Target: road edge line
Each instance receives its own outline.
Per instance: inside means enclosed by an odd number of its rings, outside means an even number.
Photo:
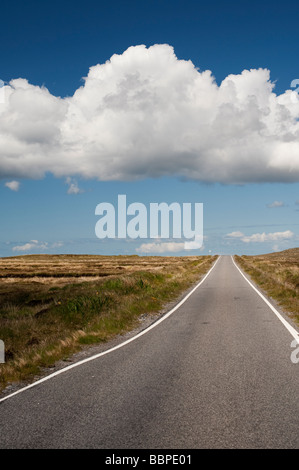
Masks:
[[[232,255],[231,257],[232,261],[235,266],[239,271],[244,278],[248,283],[258,294],[263,300],[270,308],[275,314],[289,332],[297,342],[299,345],[299,332],[290,324],[287,321],[278,311],[258,289],[251,283],[236,263]]]

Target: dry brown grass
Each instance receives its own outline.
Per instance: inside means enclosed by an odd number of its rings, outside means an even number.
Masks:
[[[0,338],[5,341],[6,363],[0,366],[0,389],[5,387],[9,382],[30,379],[39,372],[40,368],[52,365],[59,359],[67,357],[87,344],[99,343],[131,329],[136,325],[141,314],[159,311],[168,301],[173,300],[183,291],[192,285],[208,270],[215,258],[209,256],[171,257],[48,255],[31,255],[0,259]]]
[[[29,255],[6,258],[0,258],[0,280],[14,281],[21,279],[29,279],[31,282],[35,277],[39,281],[46,279],[46,283],[56,283],[58,277],[59,283],[64,284],[75,278],[98,278],[125,273],[134,272],[142,269],[143,271],[166,270],[170,267],[177,266],[180,270],[185,261],[191,261],[198,260],[197,256],[183,257],[158,257],[152,256],[144,257],[140,257],[136,255],[126,256],[60,255]]]
[[[299,248],[295,248],[280,252],[255,256],[235,256],[236,260],[245,271],[266,291],[268,295],[275,299],[279,304],[293,319],[299,323]]]

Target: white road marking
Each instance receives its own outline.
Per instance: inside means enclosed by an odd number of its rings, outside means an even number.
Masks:
[[[128,344],[142,336],[154,328],[166,319],[176,311],[180,306],[184,304],[189,297],[196,291],[209,275],[216,265],[221,256],[219,256],[216,261],[208,272],[203,278],[182,300],[174,307],[167,313],[147,328],[139,333],[135,336],[114,347],[85,359],[77,362],[45,377],[7,396],[0,399],[0,403],[27,390],[36,386],[57,376],[83,364],[89,362],[114,351]]]
[[[285,320],[285,319],[269,301],[247,278],[241,270],[234,261],[233,256],[231,256],[233,263],[235,266],[239,271],[244,278],[249,284],[257,293],[264,301],[270,308],[287,329],[297,342],[299,345],[299,334],[297,330]]]

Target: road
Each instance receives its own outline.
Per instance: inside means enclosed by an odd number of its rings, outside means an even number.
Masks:
[[[299,448],[299,365],[290,360],[292,336],[269,307],[244,279],[229,256],[222,256],[206,279],[181,307],[154,328],[123,347],[92,361],[78,366],[0,403],[0,448],[92,448],[115,449],[190,449],[213,448]]]

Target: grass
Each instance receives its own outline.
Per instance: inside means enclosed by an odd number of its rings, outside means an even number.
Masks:
[[[73,353],[88,345],[104,342],[135,327],[138,323],[141,314],[157,312],[168,302],[173,300],[200,278],[208,270],[215,258],[210,256],[194,257],[149,257],[127,256],[35,255],[0,259],[0,337],[5,343],[5,364],[0,364],[0,391],[12,382],[29,381],[40,372],[42,368],[51,366],[58,360],[67,358]]]
[[[295,248],[280,252],[256,256],[235,256],[236,261],[269,296],[276,300],[279,304],[293,320],[299,324],[299,248]]]

